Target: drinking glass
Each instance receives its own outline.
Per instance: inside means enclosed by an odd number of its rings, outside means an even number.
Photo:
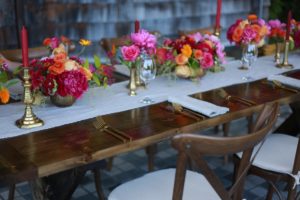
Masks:
[[[244,80],[249,81],[255,79],[249,75],[251,71],[250,71],[252,68],[252,64],[256,61],[258,53],[258,49],[256,44],[248,44],[243,47],[242,56],[242,57],[241,61],[244,68],[245,70],[245,67],[248,71],[247,75],[241,78]]]
[[[156,75],[156,67],[155,63],[151,57],[147,55],[144,55],[142,58],[141,63],[138,70],[139,70],[139,74],[141,79],[145,84],[146,89],[147,87],[147,86],[151,80],[155,79]],[[153,103],[154,102],[151,98],[147,97],[146,97],[140,102],[147,104]]]

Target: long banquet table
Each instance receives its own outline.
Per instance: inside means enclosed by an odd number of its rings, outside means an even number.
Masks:
[[[287,70],[275,68],[272,57],[261,57],[256,61],[255,66],[250,72],[256,80],[247,83],[241,79],[248,72],[238,70],[239,61],[233,61],[226,64],[224,72],[216,73],[208,73],[198,82],[179,79],[173,82],[166,77],[159,77],[151,82],[147,90],[140,89],[137,96],[133,97],[128,96],[127,81],[114,84],[106,89],[100,88],[90,89],[84,97],[76,102],[71,108],[58,108],[46,105],[35,108],[34,112],[45,121],[45,126],[33,129],[18,129],[14,124],[16,119],[20,118],[24,111],[24,106],[20,103],[0,106],[0,144],[0,180],[7,183],[16,182],[49,175],[89,163],[153,144],[169,138],[177,134],[203,129],[227,122],[242,117],[251,115],[260,109],[264,103],[276,101],[282,103],[290,103],[300,99],[300,91],[292,91],[277,87],[263,78],[273,74],[286,73]],[[177,96],[179,95],[189,95],[230,109],[229,113],[210,118],[204,116],[196,118],[182,113],[172,112],[166,108],[168,96]],[[95,126],[96,116],[101,116],[107,124],[123,133],[127,137],[118,138]],[[300,59],[299,52],[289,56],[289,61],[294,64],[295,69],[300,69]],[[156,101],[151,105],[145,105],[139,102],[144,96],[149,96]],[[248,103],[227,99],[227,95],[236,96],[246,99]],[[300,80],[300,72],[296,71],[288,75]]]

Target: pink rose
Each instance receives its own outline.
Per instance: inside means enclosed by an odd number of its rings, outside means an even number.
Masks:
[[[213,57],[212,54],[205,52],[203,52],[203,57],[200,62],[200,63],[203,68],[203,69],[207,69],[212,67],[214,63],[213,61]]]
[[[132,46],[125,46],[121,47],[121,52],[124,60],[127,61],[134,62],[136,60],[140,53],[140,49],[136,46],[134,45],[130,45]]]
[[[131,35],[131,39],[133,43],[141,48],[148,49],[148,48],[153,49],[155,49],[156,43],[156,37],[152,34],[151,34],[145,30],[141,29],[138,33],[132,33]]]
[[[60,42],[59,43],[59,38],[55,37],[53,37],[52,39],[51,37],[50,48],[53,49],[54,49],[58,47]]]

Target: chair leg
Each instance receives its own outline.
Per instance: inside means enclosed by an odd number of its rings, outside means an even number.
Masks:
[[[15,184],[11,184],[13,185],[10,185],[9,190],[8,200],[13,200],[14,199],[15,189]]]
[[[146,150],[146,152],[148,159],[148,171],[153,171],[154,169],[154,158],[157,151],[157,145],[155,144],[153,145],[147,146],[145,150]]]
[[[229,130],[230,128],[230,122],[223,124],[222,128],[223,130],[223,135],[224,137],[228,137]],[[228,164],[228,159],[229,161],[228,156],[229,155],[225,155],[224,158],[224,163],[225,165]]]
[[[266,200],[272,200],[273,194],[275,190],[274,189],[272,185],[270,184],[269,183],[267,195],[266,198]]]
[[[251,115],[247,117],[248,125],[248,133],[251,133],[253,130],[252,131],[253,127],[253,115]]]
[[[101,173],[99,169],[96,168],[92,170],[94,174],[94,178],[96,191],[98,196],[99,200],[104,200],[106,199],[102,188],[101,179]]]
[[[294,182],[295,180],[291,178],[290,178],[288,182],[288,198],[286,199],[291,200],[292,200],[296,199],[297,187],[294,187]]]
[[[217,133],[218,133],[219,129],[219,126],[218,125],[214,127],[214,132]]]

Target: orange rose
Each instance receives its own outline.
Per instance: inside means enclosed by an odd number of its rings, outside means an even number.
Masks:
[[[3,87],[0,89],[0,101],[5,104],[9,101],[10,95],[9,90],[7,88]]]
[[[199,60],[202,58],[203,54],[203,52],[199,49],[195,50],[194,51],[194,57]]]
[[[211,47],[209,48],[213,48],[213,44],[212,41],[208,40],[205,40],[205,43],[209,46]]]
[[[266,26],[262,26],[259,33],[261,35],[259,36],[263,36],[267,35],[269,30],[268,29]]]
[[[248,15],[248,20],[251,22],[256,21],[258,19],[257,15],[253,14],[249,14],[251,15]]]
[[[53,50],[53,53],[54,55],[62,53],[66,53],[66,50],[64,45],[62,44],[61,43],[58,47]]]
[[[57,75],[62,73],[63,71],[64,73],[64,63],[60,62],[55,62],[53,65],[48,68],[48,70],[49,70],[51,74]]]
[[[186,78],[190,77],[191,73],[191,71],[189,67],[185,65],[178,65],[180,66],[176,66],[175,70],[175,74],[180,77],[185,78]]]
[[[175,58],[176,63],[179,65],[185,65],[188,61],[188,57],[182,54],[178,54]]]
[[[43,42],[44,47],[45,46],[49,46],[51,42],[51,39],[49,38],[45,38]]]
[[[66,60],[67,56],[65,52],[61,52],[57,54],[55,54],[54,59],[55,62],[64,62]]]
[[[240,42],[242,34],[243,34],[243,29],[242,29],[238,27],[234,30],[232,37],[232,39],[233,41],[238,43],[239,42]]]
[[[190,45],[186,44],[185,46],[184,44],[181,50],[181,53],[187,57],[188,58],[190,58],[192,54],[192,49]]]

